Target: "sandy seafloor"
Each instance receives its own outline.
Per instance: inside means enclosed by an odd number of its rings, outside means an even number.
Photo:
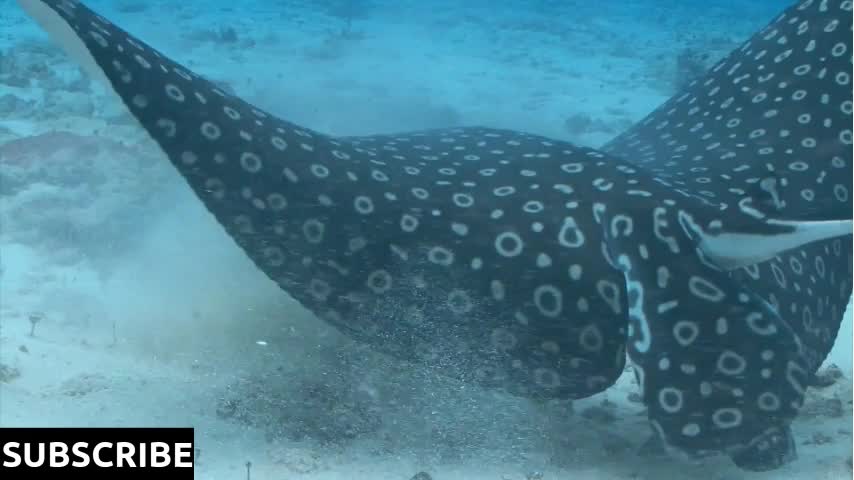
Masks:
[[[851,477],[851,332],[849,315],[829,363],[838,364],[845,376],[830,387],[811,390],[804,411],[795,424],[800,460],[778,471],[761,474],[742,473],[723,458],[692,465],[635,453],[650,433],[629,375],[605,393],[583,401],[539,403],[489,392],[450,380],[423,366],[406,365],[366,350],[310,316],[252,266],[125,112],[79,72],[9,0],[0,0],[0,351],[0,425],[9,426],[194,426],[199,450],[196,478],[240,480],[251,462],[252,479],[409,479],[422,470],[436,480],[739,479],[839,479]],[[665,100],[690,70],[686,48],[718,59],[774,16],[786,2],[578,2],[510,2],[406,1],[360,6],[348,31],[339,11],[308,0],[237,2],[100,0],[91,5],[165,53],[284,118],[333,134],[365,134],[469,124],[516,128],[597,147]],[[30,317],[39,319],[32,336]]]

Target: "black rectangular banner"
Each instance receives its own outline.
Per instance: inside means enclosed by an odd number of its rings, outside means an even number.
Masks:
[[[153,474],[168,474],[171,478],[192,479],[194,467],[194,428],[0,428],[0,477],[4,480],[43,478],[68,478],[69,474],[78,473],[89,479],[101,478],[120,479],[151,478]]]

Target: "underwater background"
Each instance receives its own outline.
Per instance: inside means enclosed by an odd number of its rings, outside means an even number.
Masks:
[[[425,366],[406,364],[371,351],[313,317],[258,271],[214,220],[123,107],[87,78],[10,0],[0,0],[0,426],[195,426],[198,479],[244,479],[250,467],[253,479],[471,479],[475,480],[590,479],[839,479],[851,477],[851,306],[824,371],[828,386],[812,389],[794,427],[800,460],[768,474],[742,472],[723,457],[694,466],[642,452],[650,432],[632,375],[625,374],[613,388],[585,400],[540,402],[484,390],[449,379]],[[153,1],[91,0],[86,4],[161,51],[249,101],[298,124],[335,135],[360,135],[468,125],[512,128],[597,148],[636,122],[766,24],[791,3],[783,0],[488,1],[414,0]]]

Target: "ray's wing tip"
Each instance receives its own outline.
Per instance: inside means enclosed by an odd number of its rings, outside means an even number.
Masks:
[[[788,425],[781,427],[774,427],[761,436],[750,446],[739,452],[729,455],[735,465],[744,470],[755,472],[765,472],[778,469],[798,459],[797,449],[791,429]]]

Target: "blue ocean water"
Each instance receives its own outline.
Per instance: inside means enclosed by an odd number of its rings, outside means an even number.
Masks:
[[[541,399],[512,395],[445,375],[455,367],[441,360],[411,364],[388,355],[317,318],[261,272],[226,233],[109,89],[92,81],[12,0],[0,1],[0,287],[0,425],[195,426],[198,445],[197,479],[251,478],[360,479],[621,479],[684,478],[835,479],[851,477],[851,322],[849,309],[835,348],[821,371],[829,385],[809,390],[803,412],[793,424],[799,459],[775,471],[748,474],[722,455],[692,464],[643,447],[652,434],[634,374],[628,371],[609,389],[581,400]],[[703,74],[792,4],[786,1],[449,1],[306,0],[200,1],[88,0],[87,6],[229,93],[300,126],[336,136],[390,134],[473,125],[518,131],[596,148],[607,144]],[[521,277],[513,288],[524,289],[531,278]]]

